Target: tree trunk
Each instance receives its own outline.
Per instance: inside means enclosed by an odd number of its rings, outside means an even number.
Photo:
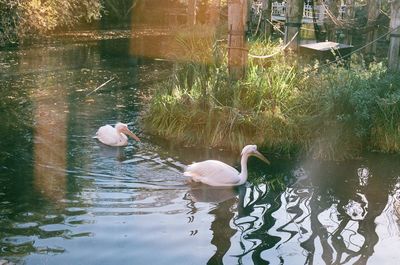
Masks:
[[[245,0],[246,4],[245,17],[245,33],[246,33],[250,32],[251,20],[251,12],[252,4],[253,0]]]
[[[209,23],[212,25],[216,26],[219,24],[220,6],[220,0],[212,0],[212,1],[209,6]]]
[[[196,23],[196,5],[197,0],[189,0],[188,2],[188,6],[187,13],[188,11],[187,20],[187,24],[190,25],[195,25]]]
[[[288,0],[286,6],[286,12],[285,35],[285,44],[289,43],[293,38],[296,34],[298,34],[297,35],[288,47],[292,50],[294,51],[298,51],[299,46],[300,42],[300,30],[302,19],[303,14],[304,2],[303,0]]]
[[[338,9],[337,0],[326,0],[325,3],[326,6],[328,10],[326,11],[330,12],[331,15],[327,14],[325,17],[324,26],[326,30],[327,38],[330,41],[336,41],[336,25],[332,18],[332,17],[337,18],[338,16]]]
[[[381,0],[369,0],[368,3],[368,20],[367,25],[368,31],[366,41],[367,44],[371,42],[377,38],[378,30],[377,32],[376,26],[377,26],[376,22],[380,12],[381,4]],[[377,43],[375,42],[365,48],[365,52],[370,55],[375,55],[376,53]]]
[[[233,80],[239,80],[244,76],[248,53],[246,46],[245,39],[245,23],[247,20],[247,0],[229,0],[228,3],[228,28],[229,32],[228,35],[228,65],[230,77]]]
[[[391,4],[391,11],[390,30],[393,31],[390,35],[390,42],[388,58],[389,59],[388,64],[389,70],[393,72],[400,72],[400,0],[393,0]]]
[[[347,8],[345,16],[348,24],[347,27],[345,34],[345,44],[351,45],[352,43],[352,30],[354,22],[355,14],[355,1],[353,0],[346,0],[346,6]],[[377,1],[381,1],[379,0],[374,0]]]
[[[262,10],[263,26],[263,30],[265,39],[267,39],[271,37],[272,31],[272,27],[271,22],[272,22],[271,18],[272,14],[272,0],[263,0],[262,3]]]

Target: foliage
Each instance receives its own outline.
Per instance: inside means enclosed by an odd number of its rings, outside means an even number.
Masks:
[[[290,130],[287,126],[287,120],[282,111],[286,109],[297,90],[295,80],[297,81],[295,67],[289,64],[278,64],[273,68],[265,68],[255,62],[251,62],[244,80],[237,83],[230,82],[227,69],[226,56],[222,51],[223,47],[214,43],[211,34],[207,41],[203,40],[201,52],[195,53],[196,49],[191,49],[196,45],[194,40],[189,37],[179,39],[181,50],[189,51],[186,55],[194,53],[195,61],[187,61],[176,64],[174,74],[164,83],[155,88],[155,93],[148,111],[145,116],[145,123],[150,131],[191,144],[199,144],[213,146],[221,146],[232,149],[239,149],[246,143],[252,142],[287,149]],[[215,61],[210,64],[205,54],[213,52]],[[266,138],[270,134],[279,134],[279,137],[270,136]],[[276,59],[281,61],[283,56]]]
[[[17,11],[18,1],[12,1],[0,0],[0,47],[7,45],[5,44],[15,43],[18,41],[17,28]]]
[[[70,27],[81,22],[90,22],[100,18],[101,4],[99,0],[54,0],[50,1],[30,0],[23,0],[19,1],[13,0],[0,0],[0,47],[12,43],[17,43],[33,37],[42,36],[47,33],[62,27]]]
[[[138,1],[136,0],[103,0],[103,4],[106,10],[110,10],[107,12],[107,16],[113,17],[115,19],[123,20],[127,20],[135,6],[137,5]]]
[[[374,63],[367,68],[361,64],[353,64],[351,69],[334,66],[328,67],[317,73],[309,76],[305,86],[295,103],[294,111],[298,114],[290,115],[295,118],[300,130],[303,134],[303,142],[302,146],[316,158],[331,159],[353,158],[372,145],[374,140],[371,134],[376,122],[381,120],[378,116],[379,108],[378,99],[387,97],[387,85],[391,84],[391,79],[382,63]]]
[[[400,76],[396,75],[391,75],[386,78],[381,80],[381,83],[376,85],[383,87],[382,91],[376,98],[376,109],[373,121],[373,126],[371,130],[371,146],[377,150],[388,152],[400,152]]]
[[[203,46],[200,53],[196,51],[194,39],[186,37],[179,40],[181,49],[187,52],[186,56],[197,59],[193,61],[186,61],[175,64],[174,72],[169,79],[154,88],[154,93],[144,117],[144,121],[149,132],[192,145],[201,145],[239,150],[246,144],[253,143],[278,152],[289,154],[300,151],[319,159],[331,159],[335,160],[356,157],[366,150],[377,150],[387,152],[400,152],[400,77],[389,74],[382,63],[371,63],[367,68],[360,57],[355,56],[350,69],[336,65],[322,66],[317,64],[318,71],[309,71],[295,62],[285,59],[284,55],[279,55],[266,63],[250,59],[245,78],[235,84],[229,80],[225,53],[222,46],[214,44],[215,36],[210,35],[209,39],[201,42]],[[251,54],[266,54],[268,50],[271,54],[281,46],[276,43],[261,43],[257,41],[251,44]],[[207,53],[213,53],[215,61],[203,60]]]

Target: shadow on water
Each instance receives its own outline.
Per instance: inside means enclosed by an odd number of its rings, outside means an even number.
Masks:
[[[266,166],[257,160],[249,159],[250,177],[246,185],[235,188],[215,188],[202,185],[188,185],[182,175],[185,165],[206,159],[217,159],[239,168],[239,155],[222,150],[180,146],[144,133],[138,121],[150,83],[162,79],[169,70],[169,64],[127,56],[133,44],[126,40],[109,40],[96,42],[53,45],[25,50],[0,52],[0,74],[2,81],[0,109],[1,126],[0,133],[0,256],[23,264],[41,264],[47,262],[53,264],[121,264],[125,263],[152,264],[394,264],[399,246],[400,188],[399,157],[370,154],[359,160],[346,162],[290,161],[273,160],[272,166]],[[130,122],[131,129],[143,139],[142,143],[130,142],[126,148],[112,148],[104,146],[92,138],[98,127],[118,121]],[[89,93],[113,77],[112,82],[95,93]]]

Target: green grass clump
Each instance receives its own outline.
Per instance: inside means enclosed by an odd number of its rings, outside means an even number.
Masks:
[[[300,80],[296,75],[296,67],[289,64],[277,64],[273,67],[266,68],[250,60],[247,73],[244,79],[238,82],[231,82],[228,73],[225,55],[219,50],[212,48],[213,52],[221,56],[213,64],[207,64],[203,59],[201,63],[195,62],[182,62],[175,65],[174,72],[169,79],[157,86],[144,120],[147,128],[150,132],[158,134],[167,138],[172,138],[190,145],[203,145],[215,147],[222,147],[237,150],[241,149],[245,144],[254,143],[282,150],[292,150],[290,139],[291,129],[284,114],[286,109],[297,94],[296,81]],[[193,47],[189,43],[184,47]]]
[[[373,63],[368,68],[361,64],[355,64],[349,69],[338,67],[328,67],[317,73],[309,76],[302,91],[294,104],[295,113],[291,115],[303,133],[303,142],[302,147],[316,158],[333,160],[355,157],[367,150],[376,150],[386,152],[400,151],[397,140],[399,134],[398,127],[400,123],[398,96],[400,92],[400,79],[394,75],[388,73],[385,66],[381,63]]]
[[[367,67],[362,63],[353,63],[350,69],[336,66],[320,67],[318,72],[307,72],[295,62],[286,60],[281,53],[268,62],[253,60],[249,60],[245,78],[236,82],[231,82],[228,75],[226,56],[214,41],[211,33],[208,41],[203,41],[202,50],[213,54],[214,61],[210,63],[209,57],[197,56],[195,62],[185,61],[175,64],[173,73],[169,79],[154,87],[154,93],[144,117],[144,121],[149,132],[190,145],[218,147],[239,150],[245,145],[252,143],[285,154],[302,152],[319,159],[336,159],[354,158],[366,150],[377,150],[385,152],[400,152],[400,77],[389,74],[382,63],[373,63]],[[250,48],[252,54],[272,53],[279,48],[280,44],[254,42]],[[180,40],[181,46],[191,53],[196,54],[192,38],[185,37]]]
[[[376,150],[389,153],[400,152],[400,76],[394,74],[383,79],[381,83],[376,85],[383,88],[380,94],[377,95],[376,100],[376,105],[374,114],[373,125],[371,129],[371,147]]]

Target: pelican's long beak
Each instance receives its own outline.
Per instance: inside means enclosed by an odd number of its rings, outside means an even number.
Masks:
[[[123,133],[125,133],[129,136],[133,138],[135,140],[139,142],[141,141],[135,134],[128,129],[127,129],[123,131],[125,132]]]
[[[253,155],[254,153],[254,157],[255,156],[261,160],[268,164],[270,164],[270,161],[263,155],[259,152],[258,151],[254,151]]]

